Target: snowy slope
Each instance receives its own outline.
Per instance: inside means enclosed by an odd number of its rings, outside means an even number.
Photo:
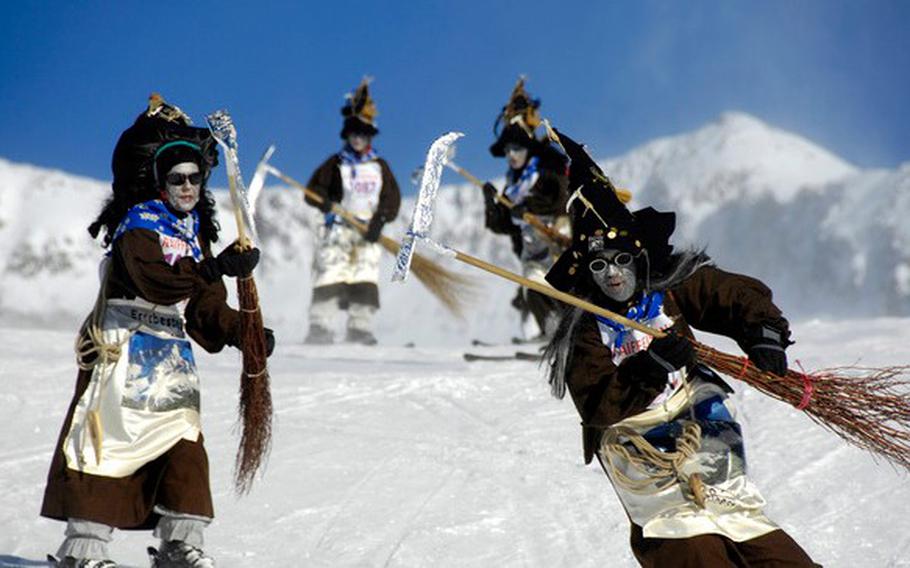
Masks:
[[[739,113],[728,113],[698,131],[654,141],[623,156],[602,162],[607,172],[621,185],[633,190],[636,204],[676,210],[679,215],[676,245],[704,245],[721,266],[756,276],[768,282],[786,313],[795,317],[828,316],[910,315],[910,233],[904,220],[910,217],[910,163],[896,170],[859,171],[809,141]],[[104,183],[0,160],[0,321],[38,321],[71,330],[91,304],[97,288],[96,263],[100,251],[84,231],[109,191]],[[265,257],[258,275],[267,321],[283,335],[299,339],[305,334],[315,209],[304,206],[297,191],[277,186],[266,189],[258,215]],[[472,276],[480,286],[465,320],[452,319],[415,280],[403,285],[383,284],[379,331],[388,343],[452,344],[465,337],[505,338],[518,332],[509,303],[514,286],[446,259],[438,259],[441,264]],[[504,266],[517,268],[507,240],[482,229],[482,194],[448,171],[448,184],[440,192],[435,229],[439,241]],[[388,235],[402,235],[414,201],[406,198],[399,220],[386,229]],[[234,229],[224,192],[218,192],[226,243]],[[390,275],[391,255],[384,256],[383,281]],[[280,168],[285,157],[280,150],[273,160]]]
[[[222,567],[568,567],[636,566],[628,549],[628,523],[610,485],[596,466],[583,466],[579,420],[570,401],[551,398],[544,378],[533,362],[464,364],[457,349],[354,348],[343,346],[316,349],[281,342],[271,361],[277,427],[268,469],[247,498],[235,498],[231,488],[231,470],[237,443],[235,427],[239,362],[236,351],[214,356],[197,352],[202,382],[203,425],[210,459],[216,518],[206,535],[207,547]],[[910,533],[905,513],[910,494],[907,476],[848,446],[798,412],[735,382],[752,474],[768,501],[767,513],[805,547],[815,560],[830,568],[910,566]],[[61,541],[63,524],[37,517],[50,456],[75,379],[70,332],[0,328],[0,432],[0,566],[34,566]],[[790,352],[808,368],[855,362],[879,366],[907,361],[906,332],[910,319],[879,319],[854,322],[814,321],[795,326],[799,342]],[[131,566],[144,566],[144,546],[154,543],[149,533],[117,533],[111,549],[116,559]]]
[[[515,332],[514,316],[507,304],[514,287],[440,259],[448,266],[475,276],[482,285],[464,322],[449,317],[417,283],[383,284],[379,331],[384,347],[369,349],[346,346],[312,349],[299,345],[305,329],[314,213],[293,190],[274,186],[265,192],[258,216],[265,260],[257,273],[266,321],[278,330],[279,347],[271,362],[277,427],[268,471],[246,499],[231,495],[239,358],[233,350],[215,357],[196,351],[203,382],[203,420],[210,457],[217,519],[207,534],[207,547],[223,566],[635,566],[628,549],[627,520],[602,473],[582,464],[578,418],[570,402],[553,400],[537,366],[530,362],[465,364],[459,357],[471,337],[503,340]],[[721,265],[764,277],[795,322],[792,355],[807,368],[856,363],[879,366],[907,362],[910,285],[910,164],[893,171],[858,171],[805,140],[735,113],[692,134],[660,140],[604,163],[609,174],[636,193],[636,202],[679,210],[681,243],[705,243]],[[63,525],[37,517],[47,465],[75,377],[71,339],[96,294],[99,248],[84,231],[110,190],[105,183],[0,160],[0,395],[0,566],[34,566],[59,543]],[[849,447],[793,410],[736,383],[753,475],[769,501],[768,512],[826,567],[910,566],[910,539],[904,513],[910,494],[906,476]],[[505,266],[516,267],[506,241],[483,230],[481,193],[466,184],[441,189],[436,228],[437,239]],[[141,567],[150,535],[118,533],[112,548],[118,560]],[[412,202],[405,202],[402,219],[387,230],[400,236]],[[232,237],[231,217],[223,207],[224,243]],[[836,310],[837,318],[806,319]],[[885,313],[905,318],[871,318]],[[413,340],[418,348],[397,347]],[[845,313],[867,319],[841,319]]]

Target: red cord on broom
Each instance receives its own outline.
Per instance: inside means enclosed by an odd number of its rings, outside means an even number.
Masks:
[[[747,358],[726,354],[693,340],[696,353],[701,361],[720,372],[749,384],[765,394],[782,401],[804,412],[814,421],[850,443],[885,459],[910,471],[910,366],[895,366],[880,368],[849,366],[838,367],[807,373],[797,361],[800,371],[788,370],[785,376],[781,377],[763,371],[750,364]]]

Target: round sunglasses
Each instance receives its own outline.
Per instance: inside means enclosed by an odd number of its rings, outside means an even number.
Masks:
[[[594,274],[604,272],[611,263],[620,268],[625,268],[631,266],[634,261],[634,258],[632,254],[625,252],[620,252],[607,259],[602,257],[592,260],[589,264],[589,270]]]

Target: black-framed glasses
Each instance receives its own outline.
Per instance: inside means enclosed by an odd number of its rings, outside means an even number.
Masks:
[[[197,186],[200,185],[203,179],[203,174],[199,172],[188,174],[175,172],[167,173],[166,181],[169,185],[178,186],[183,186],[188,180],[191,185]]]
[[[625,252],[619,252],[609,257],[599,257],[593,260],[589,264],[589,270],[593,273],[600,273],[605,271],[609,264],[613,264],[620,268],[626,268],[632,265],[634,261],[634,257],[632,254]]]

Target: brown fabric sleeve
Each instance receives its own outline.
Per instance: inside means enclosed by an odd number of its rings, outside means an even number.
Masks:
[[[197,271],[197,263],[191,258],[184,258],[171,265],[165,261],[157,234],[146,229],[135,229],[127,232],[115,242],[113,249],[113,276],[119,274],[128,276],[118,283],[137,296],[156,304],[169,305],[188,300],[185,312],[187,331],[198,344],[211,353],[219,351],[226,345],[236,345],[239,328],[239,313],[226,305],[226,290],[221,280],[209,284]]]
[[[757,324],[767,324],[784,331],[789,330],[789,324],[778,307],[773,303],[771,290],[759,280],[747,276],[726,272],[712,266],[706,266],[701,268],[683,282],[671,290],[672,296],[688,324],[697,329],[730,337],[738,342],[742,341],[746,329]]]
[[[401,195],[399,186],[387,162],[382,159],[378,160],[382,173],[382,187],[376,212],[381,215],[386,222],[391,222],[396,218],[399,212],[401,201]]]
[[[526,201],[527,211],[536,215],[556,215],[565,214],[565,205],[568,198],[568,181],[567,177],[550,170],[541,170],[538,180],[532,188]]]
[[[596,450],[600,434],[606,427],[645,410],[650,402],[660,393],[660,389],[624,372],[624,365],[617,366],[613,363],[611,351],[602,341],[595,318],[587,313],[582,320],[566,376],[566,382],[574,403],[582,419],[585,462],[590,463]]]
[[[341,176],[338,166],[339,160],[337,155],[332,155],[319,166],[310,177],[307,186],[310,189],[328,197],[332,201],[337,202],[341,202],[343,195],[343,190]],[[304,198],[305,202],[313,206],[318,206],[314,201],[305,196]]]
[[[186,309],[187,331],[191,336],[202,348],[211,353],[219,352],[226,346],[239,346],[240,322],[240,315],[238,311],[231,308],[226,304],[227,291],[222,279],[212,283],[205,283],[205,287],[197,294],[191,297]]]
[[[199,291],[204,283],[203,278],[198,274],[195,261],[191,258],[184,258],[171,265],[165,261],[158,236],[155,232],[144,229],[134,229],[127,232],[113,244],[114,272],[128,275],[130,286],[135,295],[156,304],[169,305],[188,299]]]
[[[660,393],[653,388],[649,388],[633,380],[623,380],[617,367],[613,362],[610,349],[603,344],[599,329],[593,316],[585,315],[582,320],[567,373],[566,381],[576,407],[586,428],[602,429],[641,411]]]

